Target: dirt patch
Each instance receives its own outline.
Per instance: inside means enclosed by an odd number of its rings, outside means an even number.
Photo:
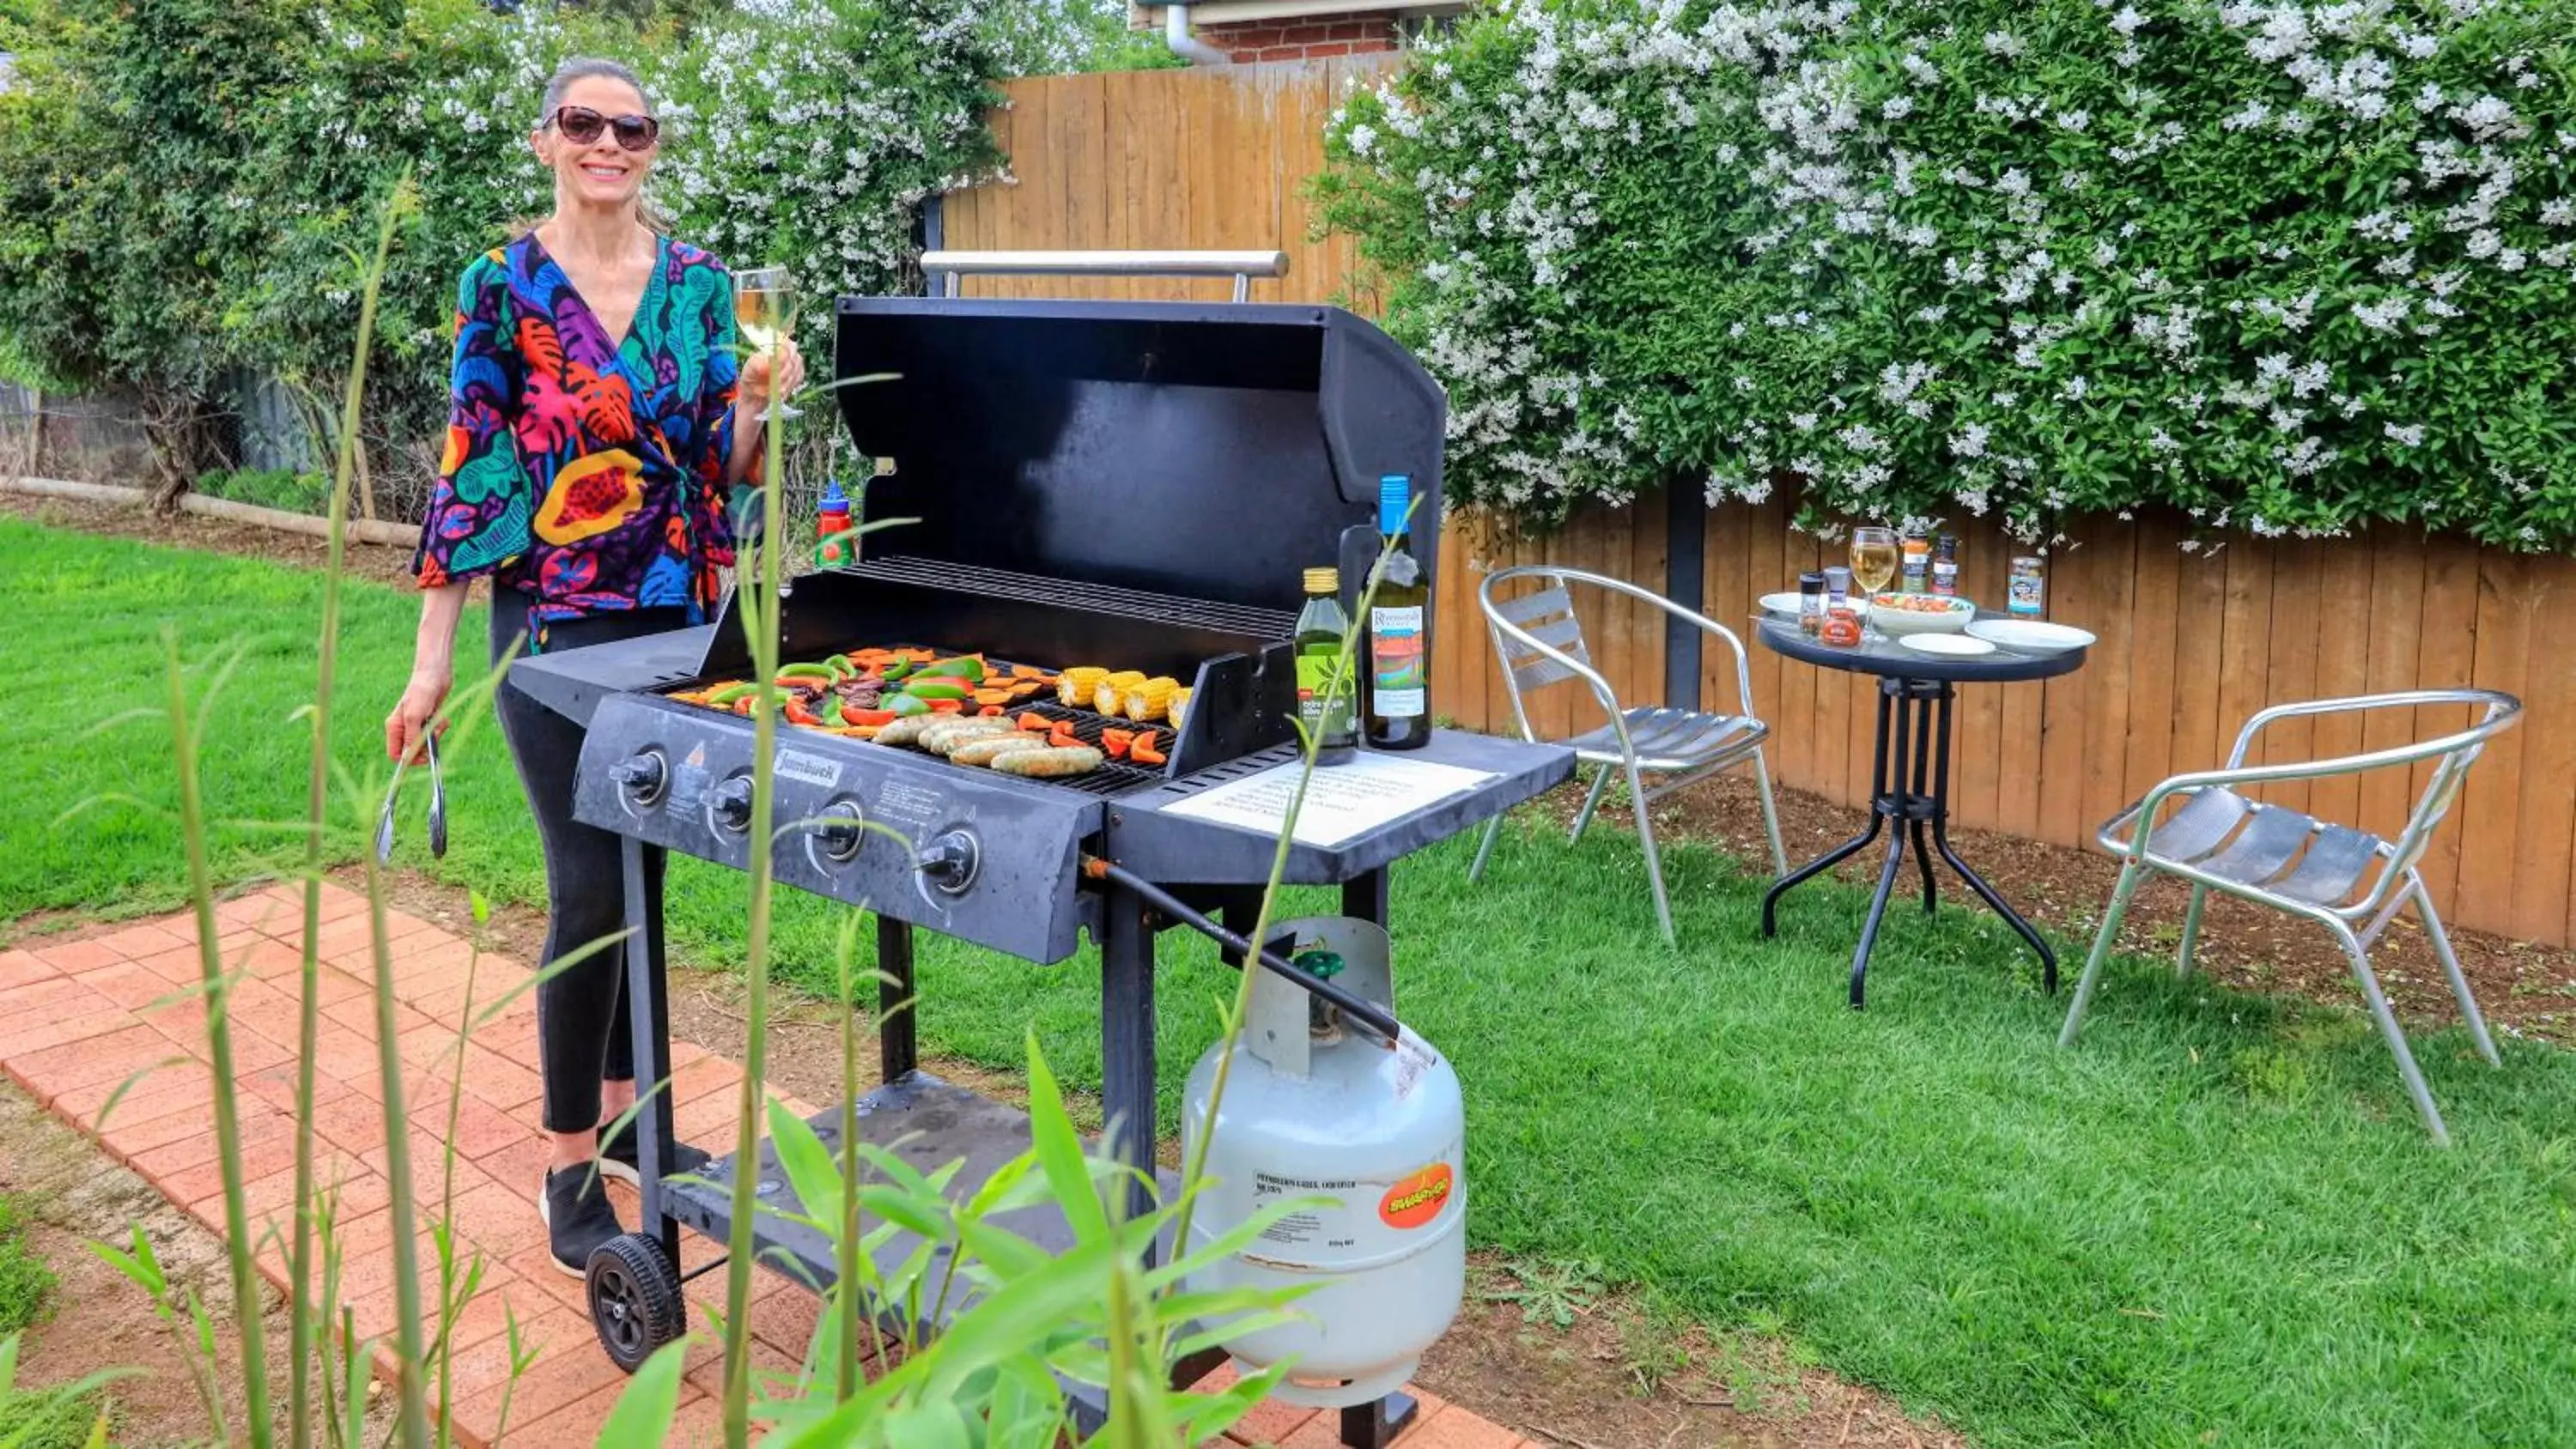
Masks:
[[[328,540],[234,521],[190,514],[161,517],[143,509],[13,493],[0,493],[0,514],[44,526],[280,563],[320,571],[328,561]],[[410,549],[350,542],[345,553],[350,574],[375,582],[404,586],[412,584]],[[483,585],[477,584],[476,600],[481,599]]]
[[[18,1197],[27,1217],[27,1245],[59,1278],[49,1317],[26,1332],[19,1381],[32,1387],[70,1382],[103,1370],[135,1370],[109,1388],[114,1443],[132,1449],[205,1443],[207,1416],[179,1342],[142,1290],[90,1250],[93,1240],[129,1247],[131,1226],[141,1225],[173,1287],[202,1297],[216,1328],[226,1415],[234,1426],[243,1424],[245,1407],[225,1250],[221,1238],[169,1203],[153,1187],[40,1107],[12,1084],[0,1081],[0,1192]],[[271,1403],[288,1401],[284,1296],[262,1285]],[[390,1417],[380,1404],[373,1421],[377,1431],[390,1427]]]
[[[1952,831],[1952,843],[2015,907],[2058,939],[2064,988],[2070,991],[2117,879],[2117,863],[2106,856],[1963,827]],[[2323,931],[2274,911],[2213,895],[2206,912],[2196,959],[2200,968],[2231,987],[2359,1007],[2362,1003],[2345,958]],[[2576,951],[2449,927],[2452,945],[2493,1028],[2576,1047]],[[1750,781],[1728,775],[1656,802],[1658,836],[1713,843],[1746,863],[1768,858],[1757,797]],[[2411,914],[2390,927],[2371,960],[2396,1009],[2415,1027],[2455,1024],[2460,1016],[2443,971]],[[1853,836],[1866,821],[1864,811],[1785,788],[1776,793],[1784,844],[1792,866]],[[2138,891],[2122,929],[2122,947],[2143,955],[2171,957],[2177,953],[2188,893],[2168,880]],[[1884,859],[1883,841],[1836,868],[1836,875],[1857,884],[1873,886]],[[1633,828],[1621,791],[1596,816],[1596,825]],[[1964,887],[1945,871],[1939,874],[1944,903],[1980,910]],[[1549,796],[1547,808],[1568,825],[1580,804],[1579,790]],[[1897,902],[1911,901],[1919,884],[1909,862]]]
[[[1482,1253],[1471,1260],[1467,1300],[1458,1320],[1425,1358],[1416,1382],[1536,1441],[1590,1449],[1711,1449],[1715,1446],[1839,1446],[1950,1449],[1966,1442],[1944,1426],[1909,1418],[1887,1397],[1795,1364],[1779,1342],[1748,1334],[1718,1335],[1671,1313],[1657,1312],[1633,1294],[1606,1294],[1577,1267],[1524,1264]]]

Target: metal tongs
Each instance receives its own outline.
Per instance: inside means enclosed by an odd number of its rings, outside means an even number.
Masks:
[[[430,850],[433,858],[443,858],[447,843],[446,811],[436,732],[424,733],[423,740],[430,777],[430,798],[427,820]],[[375,841],[376,858],[380,864],[389,862],[394,842],[394,815],[402,780],[402,773],[409,761],[398,762],[394,778],[386,797]]]

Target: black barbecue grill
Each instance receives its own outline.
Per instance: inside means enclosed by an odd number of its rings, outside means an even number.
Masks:
[[[869,536],[855,566],[799,578],[781,605],[782,661],[905,644],[1059,669],[1084,663],[1178,677],[1195,690],[1162,769],[1114,766],[1067,780],[1022,779],[816,730],[782,729],[776,749],[774,819],[797,823],[774,851],[777,880],[875,912],[883,1009],[912,999],[912,929],[918,925],[1040,963],[1065,959],[1086,930],[1101,948],[1104,1094],[1110,1146],[1127,1163],[1149,1164],[1155,1115],[1153,935],[1211,915],[1247,930],[1275,845],[1263,832],[1170,812],[1204,791],[1296,759],[1291,631],[1305,566],[1337,558],[1353,595],[1378,547],[1373,518],[1380,475],[1409,474],[1421,499],[1414,535],[1435,539],[1444,400],[1414,359],[1368,322],[1330,307],[906,299],[844,299],[837,310],[837,374],[898,373],[900,380],[839,390],[843,420],[860,454],[893,462],[865,493],[866,515],[920,521]],[[649,1081],[668,1072],[658,904],[646,894],[646,851],[675,850],[742,868],[749,858],[753,721],[664,697],[703,681],[749,677],[748,642],[730,604],[716,625],[521,660],[511,681],[588,728],[576,782],[576,817],[625,837],[638,1072]],[[1408,757],[1485,772],[1482,784],[1328,846],[1293,849],[1290,881],[1341,884],[1346,913],[1384,924],[1391,862],[1550,789],[1572,773],[1568,751],[1444,729]],[[964,1156],[961,1193],[1028,1144],[1026,1119],[918,1070],[910,1011],[880,1010],[882,1085],[863,1102],[863,1131],[928,1167]],[[675,1265],[682,1225],[721,1239],[729,1229],[731,1159],[702,1171],[709,1186],[661,1183],[672,1119],[664,1093],[642,1121],[645,1229]],[[833,1279],[831,1245],[763,1219],[763,1249],[788,1253],[816,1283]],[[1344,1414],[1347,1443],[1382,1443],[1410,1410],[1403,1396]],[[1028,706],[1096,740],[1101,718],[1041,701]],[[627,1322],[622,1342],[602,1319],[603,1340],[622,1362],[650,1353]],[[793,1193],[765,1152],[763,1194],[777,1202]],[[813,1124],[835,1141],[837,1106]]]

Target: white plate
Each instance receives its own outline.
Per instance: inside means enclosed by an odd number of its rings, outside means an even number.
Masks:
[[[1987,619],[1970,623],[1965,631],[1969,636],[2024,653],[2051,654],[2089,646],[2096,642],[2095,636],[2078,628],[2035,620]]]
[[[1996,645],[1981,639],[1970,638],[1948,633],[1923,633],[1903,636],[1896,641],[1904,647],[1927,654],[1956,657],[1980,656],[1996,652]]]
[[[1800,617],[1802,610],[1802,594],[1798,592],[1779,592],[1764,595],[1760,601],[1761,607],[1770,613],[1792,618]]]

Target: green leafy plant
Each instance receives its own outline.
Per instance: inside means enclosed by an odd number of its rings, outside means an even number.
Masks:
[[[1832,7],[1753,7],[1696,0],[1504,0],[1336,113],[1318,191],[1327,223],[1352,233],[1390,282],[1390,323],[1451,389],[1450,489],[1543,526],[1586,499],[1618,505],[1659,484],[1745,501],[1800,487],[1802,527],[1997,516],[2023,541],[2054,541],[2067,515],[2165,504],[2215,533],[2334,535],[2386,518],[2526,550],[2576,543],[2576,314],[2564,304],[2576,258],[2576,7],[2567,1],[2321,6],[2182,0],[1868,0]]]
[[[1579,1314],[1592,1308],[1606,1291],[1602,1265],[1594,1260],[1547,1259],[1531,1261],[1515,1260],[1506,1265],[1510,1281],[1479,1289],[1477,1295],[1487,1301],[1519,1304],[1524,1324],[1536,1325],[1543,1322],[1559,1330],[1570,1328]]]

